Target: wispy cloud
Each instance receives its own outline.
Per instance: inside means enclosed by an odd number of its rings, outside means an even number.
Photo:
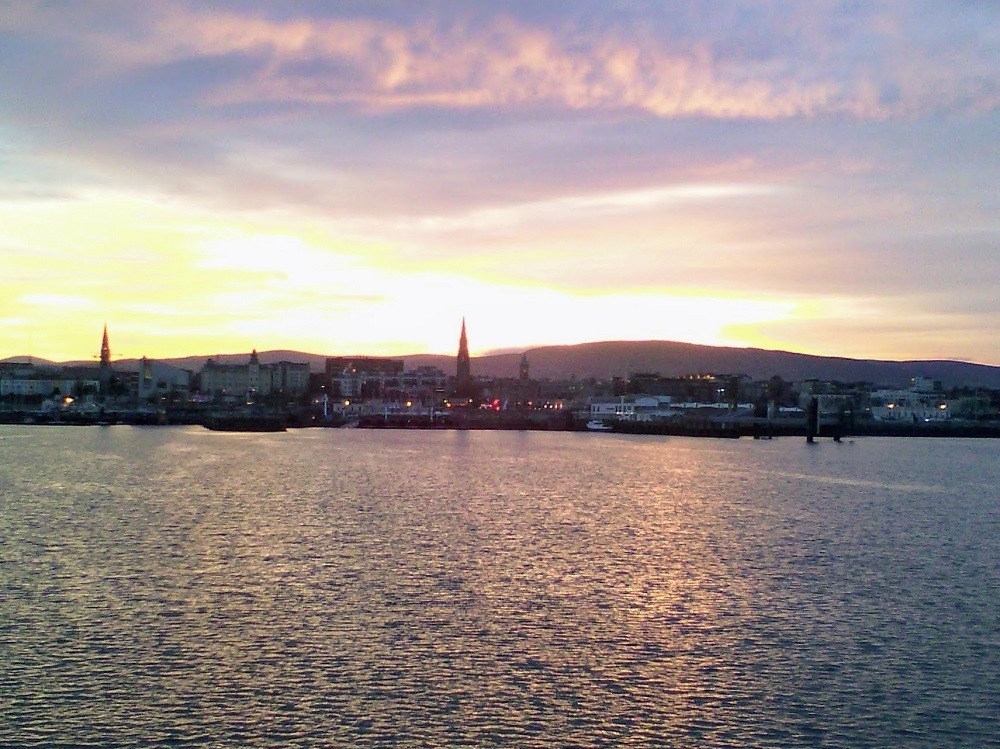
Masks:
[[[348,105],[368,110],[391,110],[418,107],[447,108],[542,108],[639,110],[655,116],[770,119],[838,115],[877,119],[915,114],[941,108],[988,109],[997,106],[997,91],[972,53],[961,52],[963,67],[944,66],[918,46],[898,38],[899,30],[886,22],[878,37],[887,44],[882,56],[867,65],[842,66],[841,55],[828,52],[825,59],[796,58],[783,49],[758,59],[716,46],[711,39],[659,35],[655,29],[562,29],[558,32],[501,15],[477,26],[457,21],[406,26],[381,20],[334,19],[275,21],[229,13],[207,14],[176,13],[157,21],[152,48],[169,57],[247,55],[261,60],[253,74],[206,95],[213,104],[272,102]]]
[[[441,216],[427,216],[404,222],[400,228],[417,229],[437,232],[473,229],[483,231],[535,224],[550,221],[579,221],[582,216],[590,218],[618,214],[628,214],[699,202],[713,202],[727,199],[774,195],[784,191],[780,186],[760,184],[729,184],[691,183],[613,192],[567,196],[479,209],[461,215]]]
[[[570,15],[560,24],[535,22],[506,14],[462,13],[470,4],[455,4],[455,11],[408,22],[373,17],[305,15],[276,19],[259,12],[195,9],[181,5],[160,5],[122,12],[120,26],[86,27],[87,13],[42,11],[46,26],[20,6],[7,26],[35,25],[37,33],[73,33],[98,62],[97,73],[114,66],[138,68],[241,58],[240,70],[198,91],[201,103],[210,106],[274,104],[340,106],[373,113],[415,108],[486,110],[543,109],[633,111],[664,118],[687,117],[775,119],[840,115],[863,119],[883,119],[951,109],[982,111],[997,107],[998,95],[988,32],[953,25],[963,36],[945,50],[923,43],[915,9],[897,4],[866,12],[845,10],[840,3],[809,4],[766,3],[749,18],[719,16],[721,33],[706,23],[690,29],[690,9],[672,8],[678,18],[640,24]],[[743,39],[731,35],[741,21],[752,23]],[[752,41],[766,30],[773,47]],[[75,16],[82,16],[84,27],[66,28]]]

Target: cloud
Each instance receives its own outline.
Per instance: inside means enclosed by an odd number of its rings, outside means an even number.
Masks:
[[[22,3],[8,26],[73,39],[98,63],[91,75],[104,76],[114,69],[166,68],[184,62],[196,62],[196,69],[177,69],[202,106],[210,108],[269,105],[341,107],[371,114],[419,108],[498,111],[632,111],[660,118],[774,119],[833,116],[878,120],[944,111],[989,111],[998,105],[994,54],[987,33],[964,22],[975,9],[922,21],[915,11],[900,4],[864,11],[855,4],[746,4],[737,2],[697,9],[705,21],[681,5],[642,17],[599,14],[592,3],[560,20],[485,13],[476,4],[459,3],[417,19],[330,13],[277,18],[258,12],[161,4],[137,11],[102,2],[96,11],[25,11]],[[225,60],[237,60],[237,69],[199,85],[197,69],[210,69]],[[946,48],[926,41],[929,22],[944,24],[952,33]],[[106,17],[115,6],[122,11],[117,22],[109,25]]]
[[[627,3],[609,13],[607,3],[508,3],[502,16],[484,2],[431,3],[419,13],[390,3],[267,3],[129,4],[106,0],[84,4],[12,3],[0,64],[0,86],[9,102],[0,109],[0,125],[29,143],[21,184],[0,180],[0,194],[43,195],[53,180],[37,166],[43,162],[117,186],[143,184],[197,203],[255,210],[291,205],[332,217],[436,215],[608,190],[641,191],[665,182],[770,181],[769,172],[811,162],[816,170],[837,171],[843,163],[887,159],[896,142],[865,155],[848,151],[879,135],[874,129],[943,113],[952,116],[947,131],[996,107],[997,56],[989,41],[988,10],[968,5],[934,17],[932,29],[906,4],[883,5],[716,2],[701,4]],[[908,159],[932,157],[949,142],[932,132],[933,146]]]
[[[579,221],[582,215],[590,218],[647,211],[699,202],[712,202],[729,199],[774,195],[782,190],[777,187],[760,184],[726,184],[694,183],[654,187],[644,189],[595,194],[564,196],[548,199],[475,210],[460,216],[426,216],[403,224],[405,228],[436,232],[464,230],[488,231],[555,221]]]
[[[207,94],[206,103],[217,105],[271,102],[349,106],[373,112],[421,107],[464,109],[550,109],[639,111],[658,117],[690,117],[770,119],[840,115],[871,119],[918,114],[943,108],[991,109],[997,105],[997,92],[982,54],[950,50],[947,68],[937,52],[912,45],[904,51],[893,26],[879,34],[849,30],[848,38],[859,42],[871,35],[886,46],[882,54],[862,65],[845,62],[845,45],[838,45],[829,28],[800,31],[801,37],[821,37],[826,48],[816,65],[801,46],[765,54],[727,46],[709,37],[672,36],[654,28],[545,28],[506,16],[497,16],[478,26],[459,20],[404,25],[384,20],[348,18],[273,21],[234,13],[196,14],[181,12],[158,20],[151,49],[166,57],[243,55],[258,62],[252,74]],[[773,17],[769,21],[781,34],[781,24]],[[800,23],[805,16],[801,11],[792,16]]]
[[[996,3],[923,0],[859,3],[853,0],[545,1],[428,0],[423,3],[351,0],[212,0],[142,3],[102,0],[79,3],[9,0],[0,12],[0,219],[6,289],[84,297],[95,283],[110,300],[121,290],[150,317],[169,306],[225,317],[229,294],[256,288],[261,306],[317,311],[312,329],[334,328],[341,310],[388,309],[419,281],[421,310],[431,295],[450,300],[464,287],[475,290],[437,313],[442,321],[487,303],[501,309],[515,287],[528,297],[542,289],[565,297],[612,294],[718,293],[829,304],[831,316],[854,314],[838,302],[878,296],[894,314],[968,323],[963,314],[995,315],[997,223],[998,13]],[[95,211],[92,196],[103,192],[137,199],[110,212]],[[379,340],[401,342],[405,336],[387,323]],[[863,320],[879,346],[877,315]],[[428,276],[451,279],[430,294]],[[301,238],[301,246],[274,239],[283,234]]]

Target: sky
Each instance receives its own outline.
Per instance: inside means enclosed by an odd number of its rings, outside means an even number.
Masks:
[[[1000,6],[993,0],[773,1],[725,0],[365,1],[5,0],[0,6],[0,358],[25,354],[61,361],[95,356],[106,323],[115,359],[286,349],[332,355],[454,353],[463,316],[473,353],[602,340],[672,340],[862,358],[968,360],[1000,366]]]

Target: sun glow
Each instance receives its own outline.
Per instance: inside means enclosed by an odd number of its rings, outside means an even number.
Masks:
[[[423,270],[394,265],[379,248],[339,239],[322,230],[240,217],[212,217],[120,196],[91,196],[80,202],[40,204],[28,211],[0,207],[8,244],[26,249],[9,253],[0,306],[0,332],[5,350],[59,358],[87,358],[104,320],[115,330],[116,355],[161,357],[267,348],[288,348],[321,353],[453,353],[460,318],[469,317],[472,346],[478,352],[507,347],[617,339],[667,339],[710,344],[727,342],[726,327],[737,319],[744,325],[783,320],[795,314],[794,304],[675,288],[582,293],[555,285],[523,284],[427,267]],[[102,273],[82,276],[74,269],[99,249]],[[27,320],[35,351],[25,351],[26,337],[12,321]],[[72,241],[57,227],[74,225]]]
[[[808,340],[793,349],[788,340],[805,326],[829,326],[834,312],[840,325],[890,316],[892,311],[853,299],[752,294],[747,290],[647,284],[643,287],[585,288],[571,270],[548,281],[515,271],[524,267],[545,268],[546,256],[480,254],[465,261],[451,249],[417,264],[410,259],[403,238],[376,243],[303,218],[204,212],[154,200],[109,193],[91,193],[74,200],[0,203],[4,272],[0,279],[0,350],[3,356],[27,355],[58,360],[91,359],[100,327],[107,321],[114,334],[116,357],[155,358],[287,348],[321,354],[401,355],[419,353],[454,354],[460,318],[467,317],[472,352],[607,340],[669,340],[704,344],[809,350]],[[607,271],[613,276],[616,258],[607,257]]]
[[[984,3],[956,3],[930,14],[922,4],[830,3],[801,11],[728,1],[708,15],[693,5],[590,4],[578,13],[546,13],[524,2],[464,11],[461,3],[176,4],[105,3],[6,3],[0,21],[5,43],[0,82],[0,356],[90,360],[104,322],[111,327],[116,355],[129,358],[293,349],[322,353],[455,353],[458,322],[467,317],[473,351],[604,340],[666,339],[860,358],[997,360],[999,333],[995,162],[987,157],[996,138],[995,10]],[[751,26],[758,44],[733,44]]]

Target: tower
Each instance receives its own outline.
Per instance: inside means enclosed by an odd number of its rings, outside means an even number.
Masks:
[[[111,355],[107,325],[105,323],[103,331],[103,335],[100,353],[100,366],[103,368],[110,368],[111,359]]]
[[[110,393],[111,371],[111,354],[107,326],[105,322],[99,360],[99,384],[101,397],[107,397]]]
[[[526,350],[522,355],[519,367],[519,380],[523,383],[530,379],[530,373],[528,356]]]
[[[260,364],[258,352],[253,348],[248,365],[248,389],[254,392],[258,391],[260,387]]]
[[[466,397],[471,397],[472,393],[471,370],[471,365],[466,330],[465,320],[463,316],[458,352],[456,363],[456,376],[454,392],[457,396]]]

